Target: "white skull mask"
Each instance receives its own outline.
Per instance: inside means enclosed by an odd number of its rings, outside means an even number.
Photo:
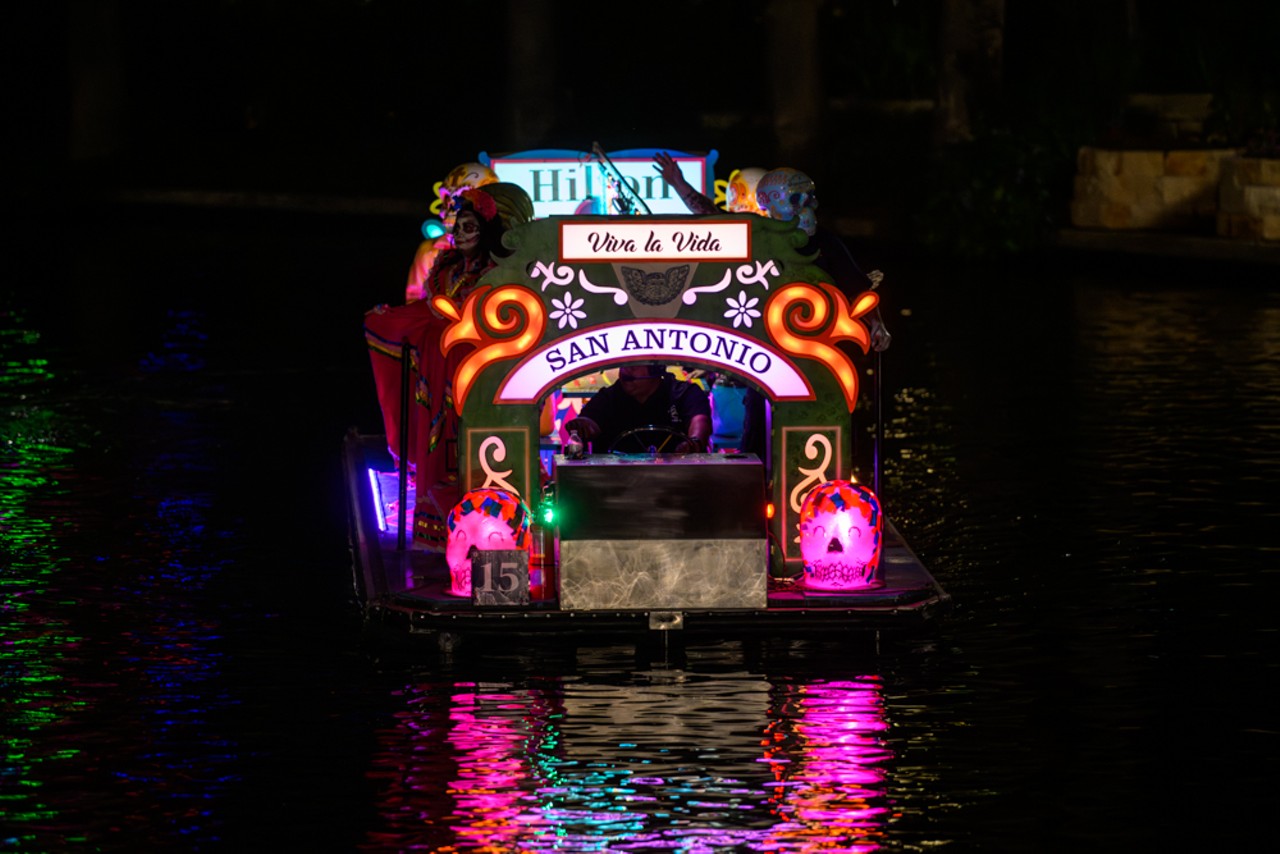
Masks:
[[[798,227],[811,237],[816,231],[816,211],[818,204],[814,182],[804,173],[794,169],[783,167],[771,171],[761,177],[756,187],[756,197],[761,210],[772,219],[789,222],[795,221]]]

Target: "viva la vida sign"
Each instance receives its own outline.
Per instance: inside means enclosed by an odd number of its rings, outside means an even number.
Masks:
[[[560,227],[561,261],[569,263],[688,261],[733,263],[748,261],[751,257],[751,224],[745,221],[692,223],[676,221],[614,219],[602,222],[561,222]]]

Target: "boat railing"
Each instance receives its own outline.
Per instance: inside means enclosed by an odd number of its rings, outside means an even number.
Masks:
[[[408,469],[409,417],[411,402],[411,344],[406,338],[401,345],[401,369],[398,454],[398,503],[397,524],[397,551],[403,551],[406,546],[406,532],[408,513]]]

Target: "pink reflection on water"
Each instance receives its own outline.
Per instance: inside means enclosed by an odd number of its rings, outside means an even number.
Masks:
[[[840,839],[842,850],[864,852],[877,850],[884,835],[884,765],[892,756],[881,735],[888,728],[883,709],[883,689],[879,677],[871,676],[852,681],[817,682],[798,686],[794,695],[787,698],[767,730],[764,759],[774,771],[772,802],[782,822],[773,828],[769,841],[781,847],[792,847],[798,840],[823,848]]]
[[[533,687],[463,682],[425,686],[406,693],[407,702],[394,727],[385,732],[380,764],[371,776],[383,785],[378,807],[386,826],[367,840],[368,848],[515,851],[677,850],[682,851],[875,851],[883,842],[886,821],[884,765],[891,755],[883,739],[885,724],[882,683],[876,676],[838,682],[737,676],[727,681],[705,676],[675,685],[604,685],[552,682]]]
[[[529,702],[536,697],[497,691],[459,691],[451,697],[450,719],[453,723],[446,741],[454,748],[457,772],[446,793],[455,801],[452,817],[459,844],[467,846],[493,846],[495,850],[506,850],[510,841],[545,823],[537,811],[537,798],[522,784],[532,776],[527,756],[532,728],[524,713],[533,710]]]

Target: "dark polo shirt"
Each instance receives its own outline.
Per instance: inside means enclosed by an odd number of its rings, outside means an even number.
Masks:
[[[582,408],[581,416],[594,420],[601,430],[601,435],[593,439],[593,451],[597,453],[607,452],[615,440],[627,430],[651,425],[669,427],[687,435],[693,417],[700,414],[710,418],[711,413],[708,395],[694,383],[678,381],[671,373],[664,373],[661,384],[651,397],[641,404],[625,392],[622,383],[615,383],[597,392]]]

